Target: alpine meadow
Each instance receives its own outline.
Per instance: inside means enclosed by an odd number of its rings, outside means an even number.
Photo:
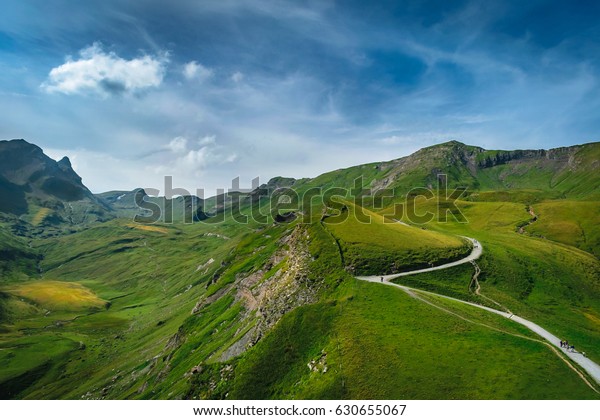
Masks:
[[[349,417],[466,420],[587,418],[599,412],[600,392],[600,2],[583,0],[478,0],[169,0],[59,0],[3,0],[0,34],[0,411],[6,418],[81,419],[250,418],[302,416],[305,420]]]
[[[222,398],[245,399],[286,398],[317,399],[529,399],[598,398],[598,379],[530,329],[490,312],[443,296],[517,314],[570,341],[593,362],[600,363],[600,262],[600,214],[599,143],[549,150],[490,151],[453,141],[426,148],[404,158],[342,169],[310,179],[276,178],[248,193],[235,193],[204,200],[197,197],[149,198],[143,201],[175,214],[173,223],[133,223],[136,190],[92,195],[64,159],[58,163],[45,156],[39,148],[20,139],[1,142],[3,196],[20,207],[4,208],[2,215],[1,353],[3,398]],[[422,273],[394,278],[392,282],[413,288],[411,292],[361,281],[359,275],[385,275],[421,269]],[[460,198],[422,194],[412,186],[432,186],[444,179],[449,190],[467,185]],[[464,237],[475,238],[485,249],[474,263],[437,270],[426,270],[468,256],[475,246]],[[310,195],[311,207],[306,207],[306,191],[323,191],[322,196]],[[414,222],[411,212],[421,218],[431,213],[431,220]]]

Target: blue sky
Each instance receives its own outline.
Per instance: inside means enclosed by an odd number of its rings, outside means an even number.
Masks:
[[[233,177],[240,176],[242,186],[250,186],[251,179],[260,176],[262,183],[277,175],[304,177],[355,164],[398,158],[425,146],[453,139],[488,148],[547,148],[600,140],[600,3],[587,1],[412,1],[380,2],[278,1],[106,0],[70,1],[4,0],[0,36],[0,139],[23,138],[39,145],[55,159],[67,155],[93,192],[142,186],[162,189],[164,175],[173,175],[175,185],[189,189],[228,187]]]

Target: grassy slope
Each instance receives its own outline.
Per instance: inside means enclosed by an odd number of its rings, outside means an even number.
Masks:
[[[597,326],[600,315],[600,264],[592,255],[569,246],[516,232],[515,226],[530,218],[523,204],[498,202],[480,203],[462,202],[459,206],[470,223],[433,223],[428,226],[432,229],[475,237],[481,241],[484,247],[484,254],[479,262],[482,272],[479,280],[482,286],[482,292],[509,307],[514,312],[527,317],[558,335],[567,339],[599,362],[600,356],[595,349],[600,348],[600,331]],[[450,294],[455,286],[443,284],[448,273],[444,272],[429,273],[431,289]],[[423,209],[431,209],[432,203],[423,203]],[[462,274],[465,281],[467,275]],[[419,280],[415,278],[408,281]]]
[[[56,384],[50,389],[42,390],[43,380],[30,392],[30,396],[51,398],[64,397],[78,397],[92,389],[108,382],[116,370],[121,370],[129,364],[138,365],[162,351],[168,338],[173,335],[188,316],[206,282],[238,243],[206,234],[215,231],[214,227],[192,226],[184,234],[179,228],[169,227],[167,233],[132,229],[123,222],[111,222],[74,235],[62,237],[57,240],[49,240],[41,247],[46,257],[43,265],[49,278],[77,282],[95,291],[100,297],[112,303],[110,309],[99,312],[79,311],[79,313],[56,311],[45,317],[37,316],[35,312],[19,317],[6,327],[9,331],[2,336],[4,348],[30,334],[41,338],[61,336],[84,342],[87,348],[69,361],[65,369],[68,373],[63,378],[49,377],[45,379]],[[206,272],[196,272],[197,266],[206,262],[211,257],[215,259]],[[53,362],[61,366],[65,361],[60,358]],[[30,369],[27,365],[21,365],[24,374]],[[80,384],[80,391],[72,384]]]
[[[28,275],[33,275],[36,273],[39,256],[35,250],[29,247],[27,243],[21,238],[17,237],[11,233],[8,227],[0,223],[0,283],[8,282],[12,280],[26,279]]]
[[[600,143],[591,143],[579,146],[571,153],[564,150],[554,151],[557,156],[514,160],[491,167],[477,169],[478,189],[482,191],[515,190],[532,190],[543,191],[546,197],[576,198],[591,197],[595,199],[600,197],[600,176],[597,170],[597,165],[600,158]],[[486,156],[501,153],[501,151],[485,151],[477,156],[478,161],[484,160]],[[462,185],[470,185],[463,180]],[[564,165],[563,161],[568,161],[568,165]]]
[[[36,305],[0,295],[10,309],[11,318],[0,322],[0,363],[10,375],[0,376],[0,390],[10,397],[43,398],[170,398],[186,396],[234,397],[477,398],[594,398],[582,382],[543,346],[466,322],[384,286],[357,283],[341,270],[343,263],[330,235],[318,222],[319,213],[310,229],[313,259],[311,277],[326,278],[329,287],[320,303],[291,311],[255,348],[233,362],[234,374],[224,377],[227,366],[217,362],[219,356],[249,324],[240,318],[240,307],[230,293],[202,309],[199,316],[189,316],[199,297],[212,295],[233,282],[239,272],[252,273],[277,249],[276,241],[288,227],[271,227],[255,232],[255,227],[227,223],[219,225],[164,226],[157,230],[140,230],[118,220],[39,244],[38,250],[45,254],[46,279],[76,282],[92,290],[101,298],[113,303],[107,311],[54,312],[44,318]],[[470,223],[429,224],[427,234],[436,231],[473,236],[481,240],[486,250],[481,262],[483,292],[570,341],[598,362],[600,309],[598,302],[598,260],[570,245],[584,246],[568,228],[551,234],[554,223],[543,224],[544,217],[561,217],[562,207],[555,209],[543,202],[548,198],[595,196],[598,189],[592,168],[596,144],[580,156],[585,171],[555,175],[528,162],[516,167],[506,165],[480,171],[476,180],[461,166],[451,173],[452,183],[505,190],[507,182],[529,190],[477,198],[496,202],[463,202],[461,206]],[[398,236],[413,231],[376,224],[357,235],[351,220],[346,227],[338,226],[338,234],[356,238],[357,259],[365,250],[382,261],[406,247],[407,241],[397,241]],[[302,190],[316,185],[348,187],[356,176],[364,175],[365,185],[390,174],[394,169],[384,163],[336,171],[297,185]],[[410,279],[424,287],[467,298],[468,270],[463,268]],[[564,243],[516,234],[514,226],[529,219],[524,206],[533,202],[540,208],[540,223],[526,229]],[[400,197],[404,188],[422,184],[432,177],[424,164],[394,180]],[[451,308],[470,318],[523,334],[522,328],[465,308]],[[310,372],[306,364],[324,350],[327,354],[328,373]],[[205,373],[192,380],[184,374],[201,363]],[[593,222],[583,227],[586,237],[593,237]],[[392,251],[372,246],[390,240]],[[196,269],[212,257],[216,261],[205,270]],[[575,222],[583,220],[575,210],[569,212]],[[19,348],[19,360],[10,354],[10,348]],[[442,170],[446,161],[433,159]],[[409,233],[406,238],[413,245],[416,237]],[[216,377],[216,390],[207,385]],[[215,273],[219,280],[209,285]],[[231,240],[206,233],[225,235]]]
[[[393,289],[354,282],[341,270],[340,255],[327,230],[317,222],[310,229],[314,276],[328,278],[328,284],[341,286],[330,289],[328,300],[292,312],[252,350],[234,362],[234,378],[223,382],[217,356],[235,340],[241,309],[229,294],[203,309],[199,316],[190,316],[191,309],[201,294],[211,295],[232,282],[238,272],[253,272],[274,249],[276,238],[289,228],[282,226],[256,233],[244,225],[178,225],[143,231],[116,220],[68,237],[46,242],[40,249],[47,255],[44,264],[48,278],[77,282],[95,291],[100,298],[113,302],[109,310],[93,313],[55,313],[43,318],[35,312],[16,321],[2,337],[2,348],[12,347],[27,337],[49,343],[48,360],[12,364],[12,375],[23,386],[34,383],[20,398],[79,398],[84,395],[135,398],[192,396],[228,397],[364,398],[590,398],[587,388],[542,346],[481,328],[410,299]],[[433,225],[429,228],[480,237],[486,249],[481,280],[486,293],[582,347],[592,358],[598,341],[593,319],[600,319],[592,296],[598,296],[581,266],[587,255],[575,249],[515,233],[514,224],[529,217],[520,203],[462,203],[470,224]],[[405,249],[417,233],[451,245],[454,237],[395,224],[380,224],[370,226],[379,231],[358,233],[364,240],[381,242],[377,235],[384,235],[394,251]],[[440,278],[415,280],[460,297],[467,296],[468,269],[440,273]],[[206,383],[193,383],[184,375],[197,364],[206,364],[206,375],[218,375],[218,388],[206,395]],[[323,350],[327,352],[328,373],[310,372],[306,364]],[[179,332],[186,338],[180,347],[170,349],[167,342]],[[210,258],[216,259],[205,275],[195,269]],[[584,286],[552,281],[568,274]],[[224,270],[216,283],[205,287],[216,270]],[[563,268],[547,257],[568,259]],[[500,325],[508,330],[523,333],[514,325]],[[554,383],[568,384],[560,387],[548,387],[547,377]],[[235,240],[205,235],[218,232]],[[26,347],[25,355],[33,355],[36,347]],[[469,317],[480,319],[486,315],[470,312]],[[530,280],[522,275],[531,275],[535,286],[530,290]],[[534,260],[548,263],[531,268]],[[532,250],[531,241],[544,243]],[[61,325],[41,330],[59,320]],[[355,235],[354,226],[346,231]]]
[[[297,188],[301,190],[311,187],[339,187],[352,188],[355,179],[362,176],[364,187],[393,188],[396,196],[403,196],[411,189],[417,187],[436,187],[436,173],[446,173],[450,189],[459,186],[466,187],[472,192],[528,190],[534,194],[543,198],[568,198],[575,199],[590,198],[595,200],[600,198],[600,173],[597,168],[600,157],[600,143],[591,143],[564,150],[553,150],[546,155],[533,158],[523,157],[486,167],[479,166],[489,156],[507,154],[503,151],[482,151],[476,147],[465,145],[458,142],[449,142],[419,150],[411,156],[388,162],[378,162],[342,169],[324,174],[312,180],[300,183]]]
[[[47,376],[58,377],[61,373],[58,368],[69,356],[77,351],[79,344],[71,339],[59,335],[49,334],[37,335],[27,336],[11,340],[6,340],[0,335],[0,344],[3,348],[0,352],[0,398],[5,399],[14,398],[18,396],[22,390],[27,388]]]
[[[344,256],[344,264],[358,274],[386,274],[414,268],[420,268],[458,259],[471,251],[468,245],[464,240],[457,237],[408,226],[385,219],[380,215],[347,203],[348,210],[339,215],[325,219],[325,225],[339,243]],[[357,216],[357,212],[363,211],[364,216]]]
[[[108,302],[97,297],[91,290],[76,283],[72,283],[56,281],[36,281],[34,282],[20,283],[4,289],[4,291],[12,295],[31,302],[47,310],[53,311],[57,310],[78,312],[84,310],[99,310],[105,308]]]
[[[512,398],[595,398],[595,394],[570,372],[567,366],[542,344],[513,336],[462,320],[408,297],[404,292],[385,286],[352,281],[346,297],[332,303],[306,307],[287,316],[268,337],[240,360],[230,393],[231,398],[311,398],[396,399]],[[456,311],[473,320],[514,334],[528,334],[518,327],[498,317],[488,317],[479,311],[470,311],[460,306]],[[327,355],[328,373],[312,372],[306,367],[309,360],[319,358],[323,349]]]
[[[526,228],[527,232],[533,235],[539,236],[576,247],[600,257],[600,203],[595,201],[583,201],[562,200],[558,201],[546,201],[538,204],[533,207],[538,220]]]

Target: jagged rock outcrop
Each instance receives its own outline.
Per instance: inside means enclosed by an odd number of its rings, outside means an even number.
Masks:
[[[311,258],[308,248],[308,236],[304,227],[298,225],[291,233],[281,239],[279,249],[260,270],[245,276],[236,281],[236,299],[244,304],[246,311],[246,322],[255,324],[249,331],[245,332],[239,340],[223,353],[221,360],[227,360],[240,354],[249,347],[255,344],[287,313],[300,306],[315,302],[317,298],[317,293],[321,285],[308,280],[308,264]],[[282,267],[270,276],[264,276],[279,263]]]
[[[69,158],[65,157],[58,162],[45,155],[41,148],[24,140],[0,141],[0,208],[0,212],[18,217],[30,213],[32,226],[51,226],[61,224],[75,225],[91,221],[111,219],[111,208],[94,196],[82,182],[81,178],[73,169]]]

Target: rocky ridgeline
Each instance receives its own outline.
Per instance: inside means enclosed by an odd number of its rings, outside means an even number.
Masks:
[[[311,255],[308,249],[309,237],[304,227],[298,226],[278,241],[278,249],[265,263],[261,268],[251,273],[241,273],[236,276],[236,280],[231,284],[224,287],[208,297],[202,296],[191,311],[192,315],[199,314],[202,309],[229,294],[235,293],[236,301],[242,303],[245,310],[238,320],[237,341],[222,353],[220,360],[226,361],[239,355],[249,348],[253,346],[287,313],[298,307],[313,303],[317,300],[317,293],[322,284],[308,280],[308,265],[311,259]],[[268,274],[277,265],[282,266],[274,273]]]

